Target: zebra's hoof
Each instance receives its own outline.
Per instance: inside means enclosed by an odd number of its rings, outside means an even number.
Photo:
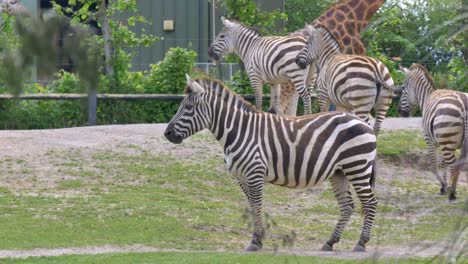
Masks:
[[[354,252],[365,252],[366,250],[365,246],[357,244],[353,249]]]
[[[448,192],[447,191],[445,187],[441,187],[440,189],[440,193],[438,194],[442,195],[444,195]]]
[[[250,252],[252,252],[260,250],[262,247],[263,246],[254,243],[250,243],[245,250],[245,251]]]
[[[451,193],[450,192],[449,199],[449,203],[453,203],[452,204],[456,203],[456,198],[455,194]]]
[[[333,247],[326,243],[322,246],[321,250],[324,251],[333,251]]]

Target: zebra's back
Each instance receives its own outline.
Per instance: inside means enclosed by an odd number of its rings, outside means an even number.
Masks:
[[[338,171],[342,171],[348,177],[357,177],[364,173],[368,175],[367,169],[371,169],[375,158],[376,140],[373,130],[368,125],[358,118],[348,113],[329,112],[297,118],[281,118],[271,115],[267,115],[267,119],[264,124],[263,135],[262,148],[267,165],[266,181],[278,185],[290,187],[300,187],[313,186],[321,183]]]
[[[380,81],[385,82],[389,87],[393,87],[394,83],[388,70],[383,63],[370,57],[344,54],[336,54],[319,72],[318,82],[323,83],[319,87],[325,88],[332,102],[345,108],[353,108],[365,104],[373,104],[380,92]]]
[[[306,43],[306,39],[301,36],[296,36],[292,37],[263,37],[249,47],[251,56],[248,57],[245,61],[246,66],[257,73],[267,83],[280,83],[287,82],[294,73],[303,71],[295,64],[295,59],[297,55],[302,49]]]
[[[460,147],[464,136],[464,129],[465,115],[468,109],[468,94],[456,91],[448,90],[437,90],[432,92],[424,108],[423,117],[423,125],[426,136],[435,143],[442,146],[443,145],[452,149],[456,149]]]

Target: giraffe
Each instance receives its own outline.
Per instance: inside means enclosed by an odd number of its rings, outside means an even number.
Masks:
[[[343,53],[361,55],[366,55],[366,49],[359,35],[364,31],[370,20],[377,11],[383,4],[386,0],[346,0],[332,5],[320,16],[309,24],[315,27],[320,26],[326,27],[329,31],[341,45]],[[289,82],[281,86],[281,104],[283,111],[286,115],[296,115],[298,97],[293,83]],[[290,35],[298,34],[308,36],[307,32],[304,28],[291,33]]]
[[[19,0],[0,0],[0,13],[6,13],[14,16],[19,15],[24,15],[29,16],[30,14],[26,7],[25,7],[21,4]]]

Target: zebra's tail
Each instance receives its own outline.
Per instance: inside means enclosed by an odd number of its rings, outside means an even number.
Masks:
[[[461,147],[461,151],[460,156],[457,162],[458,164],[456,165],[457,169],[463,169],[468,168],[468,112],[466,109],[464,112],[464,132],[463,139]]]
[[[374,160],[373,163],[370,177],[369,182],[372,189],[373,190],[375,189],[376,173],[376,160]]]

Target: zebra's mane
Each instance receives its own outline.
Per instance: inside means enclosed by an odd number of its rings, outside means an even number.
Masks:
[[[344,46],[341,40],[337,39],[329,30],[328,28],[319,24],[314,26],[315,27],[317,31],[321,32],[325,32],[323,33],[325,37],[328,37],[334,41],[338,45],[340,52],[343,52],[344,48],[343,48]]]
[[[420,64],[414,63],[413,63],[410,68],[409,70],[411,71],[419,69],[420,70],[421,70],[427,80],[428,80],[432,87],[433,88],[435,89],[435,84],[433,80],[431,75],[427,69],[427,68]]]
[[[239,95],[231,90],[220,81],[218,80],[206,78],[197,78],[193,80],[203,86],[207,93],[215,93],[217,97],[222,95],[224,91],[234,97],[238,103],[235,105],[241,106],[242,109],[247,112],[258,112],[255,106],[254,106],[249,102]],[[188,85],[184,88],[184,93],[188,94],[192,92],[190,86]],[[229,96],[225,96],[224,100],[228,100]]]
[[[251,26],[248,26],[237,20],[232,19],[231,21],[230,19],[230,21],[235,23],[243,27],[248,29],[256,34],[256,35],[261,37],[262,35],[260,31],[256,28]]]

